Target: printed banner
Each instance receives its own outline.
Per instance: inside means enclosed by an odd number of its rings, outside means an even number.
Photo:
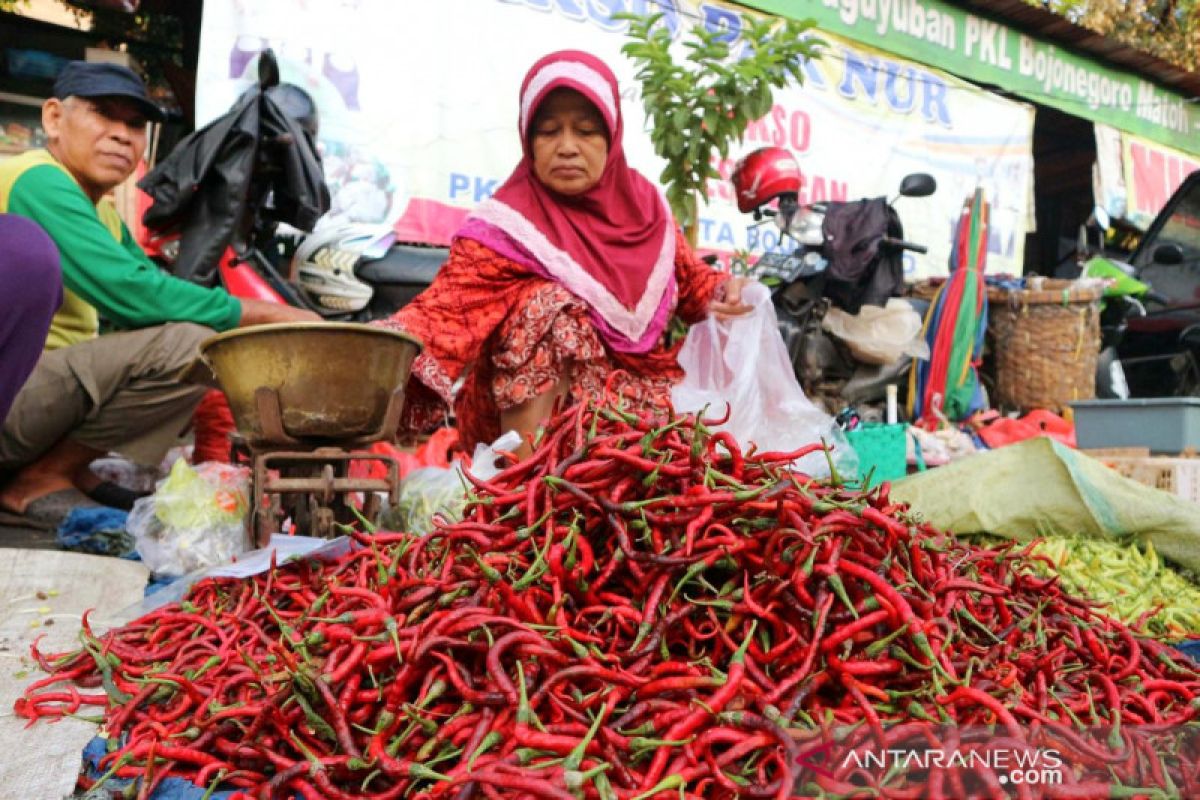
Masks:
[[[1098,203],[1114,218],[1123,218],[1145,230],[1187,177],[1200,168],[1200,158],[1163,146],[1098,123],[1095,127],[1097,147],[1097,160],[1094,191]]]
[[[1200,155],[1200,108],[1189,98],[1125,71],[1109,68],[1089,58],[1082,57],[941,0],[825,0],[806,2],[791,0],[744,0],[745,4],[770,13],[799,18],[814,18],[822,29],[881,47],[891,53],[947,69],[976,82],[1001,86],[1021,96],[1095,122],[1101,122],[1187,152]]]
[[[1128,218],[1136,224],[1144,228],[1148,226],[1187,177],[1200,168],[1200,158],[1122,132],[1121,140],[1124,175],[1127,194]]]
[[[1128,218],[1128,201],[1122,155],[1122,137],[1120,131],[1107,125],[1094,124],[1094,135],[1096,143],[1097,159],[1093,169],[1093,196],[1097,204],[1105,210],[1111,218]]]
[[[617,12],[665,11],[664,20],[678,40],[696,24],[720,31],[737,47],[742,9],[730,3],[667,0],[662,9],[651,0],[448,0],[396,3],[385,0],[206,0],[196,100],[199,124],[221,115],[254,80],[256,54],[269,45],[278,55],[284,80],[299,84],[314,96],[321,112],[321,143],[333,199],[330,221],[393,224],[404,240],[445,244],[466,214],[495,190],[518,161],[517,94],[525,70],[552,49],[579,48],[604,58],[621,80],[629,162],[654,180],[663,165],[652,150],[632,64],[620,53],[628,23],[611,18]],[[777,91],[772,111],[751,126],[742,145],[719,168],[728,176],[737,157],[765,144],[786,147],[798,157],[805,176],[804,202],[895,195],[902,176],[912,172],[930,172],[939,182],[935,196],[902,200],[897,203],[907,239],[929,246],[928,256],[906,255],[906,273],[912,278],[946,272],[952,231],[964,198],[981,184],[993,209],[988,271],[1020,273],[1032,194],[1032,108],[988,93],[941,72],[821,33],[828,45],[822,58],[808,65],[805,84]],[[701,249],[757,252],[778,246],[778,231],[737,212],[727,180],[712,184],[699,228]]]

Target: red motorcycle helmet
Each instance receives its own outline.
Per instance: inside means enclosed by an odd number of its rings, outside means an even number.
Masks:
[[[796,160],[788,150],[780,147],[769,146],[752,151],[737,162],[731,178],[737,200],[739,212],[748,213],[766,204],[776,197],[786,194],[798,195],[803,183],[802,173]]]

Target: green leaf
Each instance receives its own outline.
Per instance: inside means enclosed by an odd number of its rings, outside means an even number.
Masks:
[[[674,128],[681,131],[685,131],[690,127],[691,117],[688,108],[681,106],[675,109],[672,118],[672,123]]]
[[[803,83],[803,63],[817,54],[824,43],[811,35],[813,20],[781,22],[773,17],[743,14],[741,39],[745,46],[738,61],[730,63],[731,48],[722,38],[726,33],[693,26],[681,43],[684,63],[677,62],[670,34],[661,13],[645,17],[622,13],[613,18],[630,21],[623,52],[634,64],[655,152],[667,162],[660,177],[675,216],[686,224],[696,221],[698,197],[707,203],[706,182],[718,175],[713,158],[726,158],[733,143],[741,140],[750,121],[768,114],[773,104],[773,88]]]

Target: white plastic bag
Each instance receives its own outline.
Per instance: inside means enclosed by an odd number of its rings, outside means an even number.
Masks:
[[[759,450],[790,451],[823,440],[834,447],[834,461],[840,474],[853,475],[858,461],[834,420],[809,401],[797,381],[779,330],[768,287],[755,283],[743,289],[742,301],[754,307],[752,312],[723,321],[712,317],[692,327],[678,357],[685,374],[683,381],[672,390],[672,401],[677,412],[698,412],[708,405],[710,416],[722,416],[727,402],[731,408],[731,418],[717,429],[730,431],[744,450],[755,442]],[[813,476],[829,476],[826,456],[818,451],[798,461],[794,467]]]
[[[489,480],[501,471],[507,463],[500,460],[499,453],[503,451],[513,452],[521,445],[521,436],[515,431],[509,430],[489,445],[478,444],[473,454],[470,471],[478,480]]]
[[[155,493],[136,502],[126,522],[126,529],[134,537],[137,553],[155,577],[179,577],[192,571],[217,565],[244,551],[246,544],[244,521],[248,508],[248,470],[217,462],[207,462],[193,467],[181,459],[176,461],[167,477],[158,483]]]
[[[929,347],[922,333],[922,318],[903,298],[890,298],[885,307],[863,305],[856,316],[834,306],[828,310],[822,323],[824,329],[847,344],[853,356],[864,363],[886,365],[891,364],[905,356],[927,360],[930,354]]]
[[[434,529],[436,517],[450,524],[461,519],[466,502],[467,492],[471,485],[463,473],[463,464],[456,460],[448,468],[430,467],[413,470],[402,480],[398,502],[386,511],[380,520],[380,527],[422,535],[426,535]],[[509,431],[490,445],[477,444],[472,460],[471,474],[480,480],[488,480],[502,470],[503,464],[498,464],[498,450],[511,451],[520,445],[520,436],[514,431]]]

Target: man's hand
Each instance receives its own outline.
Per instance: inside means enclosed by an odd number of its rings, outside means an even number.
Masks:
[[[751,311],[753,307],[742,302],[742,292],[744,287],[751,283],[752,279],[740,276],[735,276],[729,278],[718,286],[716,294],[709,306],[709,312],[722,319],[743,315]]]
[[[242,308],[239,327],[275,323],[300,322],[316,322],[322,320],[319,315],[311,311],[277,303],[258,300],[238,298]]]

